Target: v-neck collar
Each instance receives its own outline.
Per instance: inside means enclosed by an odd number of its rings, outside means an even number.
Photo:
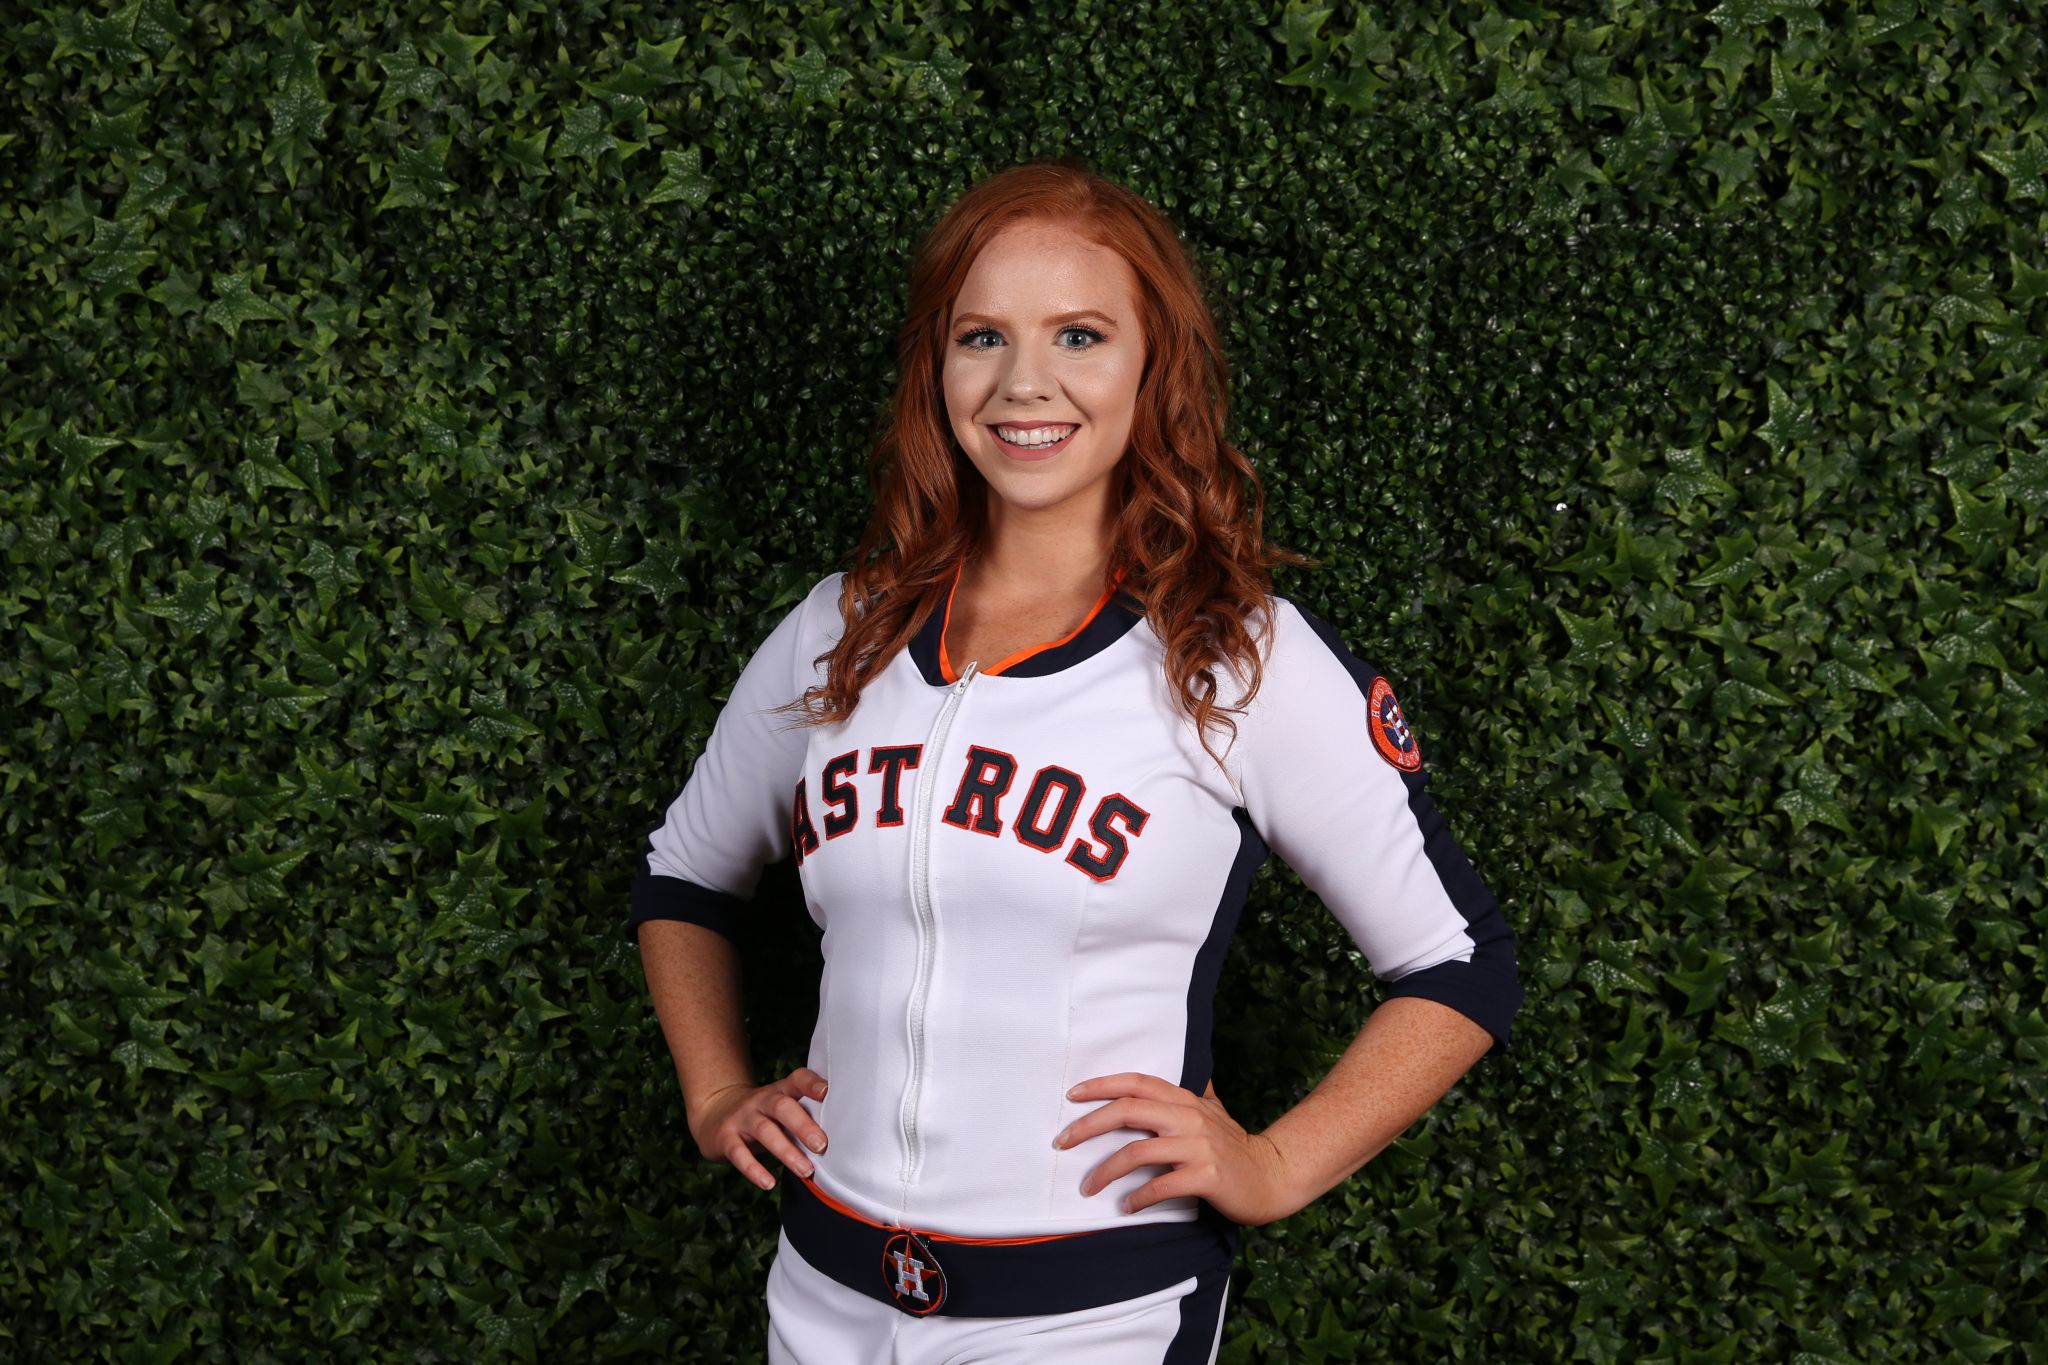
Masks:
[[[1143,618],[1142,603],[1120,587],[1124,574],[1121,568],[1076,629],[1061,638],[1031,646],[977,669],[978,674],[1008,677],[1036,677],[1055,674],[1094,655],[1116,641]],[[944,637],[965,561],[964,557],[956,563],[952,582],[942,603],[930,613],[911,640],[908,651],[926,682],[939,687],[958,681],[958,667],[946,655]]]

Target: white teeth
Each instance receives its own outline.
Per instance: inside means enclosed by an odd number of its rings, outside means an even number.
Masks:
[[[1072,424],[1062,426],[1024,429],[1001,426],[995,428],[1000,436],[1013,444],[1028,448],[1041,448],[1057,443],[1078,428]]]

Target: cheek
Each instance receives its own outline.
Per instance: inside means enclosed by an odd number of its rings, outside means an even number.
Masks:
[[[1139,370],[1135,367],[1120,367],[1114,371],[1106,371],[1091,375],[1085,385],[1070,390],[1088,418],[1099,430],[1110,433],[1126,431],[1130,425],[1136,398]]]
[[[949,376],[942,379],[940,390],[946,402],[946,422],[951,425],[954,436],[961,436],[961,428],[972,426],[975,421],[975,410],[968,395]]]
[[[948,418],[958,435],[964,442],[967,432],[972,430],[981,401],[979,393],[975,391],[967,377],[949,368],[941,373],[942,393]]]

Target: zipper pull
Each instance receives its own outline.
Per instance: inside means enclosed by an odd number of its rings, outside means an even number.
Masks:
[[[978,666],[978,660],[971,660],[965,667],[959,679],[953,687],[956,692],[964,691],[975,672]]]

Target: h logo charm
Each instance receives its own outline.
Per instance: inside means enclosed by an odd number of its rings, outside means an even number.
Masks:
[[[937,1310],[944,1300],[946,1285],[944,1272],[927,1241],[910,1229],[896,1229],[888,1239],[883,1252],[883,1275],[893,1301],[902,1311],[915,1316],[924,1316]]]

